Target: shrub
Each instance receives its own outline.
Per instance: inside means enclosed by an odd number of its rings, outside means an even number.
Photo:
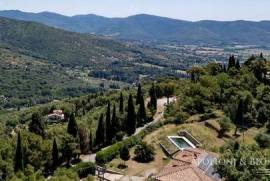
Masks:
[[[261,148],[265,148],[269,147],[270,143],[270,135],[264,133],[260,133],[256,135],[255,139],[258,144]]]
[[[125,161],[128,161],[130,158],[129,147],[128,149],[127,145],[122,145],[121,149],[120,150],[120,157],[124,162],[124,169],[126,166]]]
[[[136,136],[132,136],[125,140],[121,142],[116,143],[109,147],[102,150],[98,152],[97,152],[96,156],[96,160],[97,164],[103,165],[104,164],[112,160],[117,156],[119,155],[121,147],[124,145],[125,145],[129,148],[133,147],[141,141],[141,137],[138,135]]]
[[[229,118],[225,117],[223,119],[219,121],[220,128],[219,133],[220,136],[224,136],[225,133],[230,131],[231,125],[231,120]]]
[[[87,176],[87,178],[82,181],[95,181],[96,180],[94,176]]]
[[[136,161],[146,163],[151,161],[154,160],[154,154],[155,156],[154,147],[150,145],[149,145],[144,142],[143,142],[136,146],[134,153],[135,155],[135,160],[138,160]]]
[[[79,179],[77,172],[72,169],[61,168],[61,167],[59,168],[55,171],[53,176],[52,176],[50,180],[53,181],[65,180],[66,181],[78,181]]]
[[[96,167],[97,166],[93,163],[91,162],[85,163],[87,162],[82,162],[78,164],[72,168],[73,170],[77,172],[80,178],[87,177],[87,175],[92,174],[90,175],[95,175]]]
[[[204,114],[200,116],[200,120],[203,121],[213,118],[216,118],[216,114],[214,112],[210,112],[208,113],[204,113]]]
[[[120,158],[125,161],[129,160],[130,159],[129,148],[125,145],[123,145],[120,150]]]
[[[172,121],[176,124],[183,124],[188,117],[187,114],[181,111],[182,112],[178,112],[176,115],[174,120]]]
[[[119,151],[122,145],[121,143],[117,143],[113,145],[100,151],[96,154],[96,160],[97,164],[103,165],[104,164],[110,161],[116,157],[119,153]]]

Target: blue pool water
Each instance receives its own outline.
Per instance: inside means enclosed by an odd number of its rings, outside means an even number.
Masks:
[[[178,148],[182,149],[187,148],[191,148],[192,147],[184,138],[178,137],[170,137],[170,139]]]

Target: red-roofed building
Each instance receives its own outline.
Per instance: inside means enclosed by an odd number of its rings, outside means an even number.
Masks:
[[[158,181],[211,181],[220,180],[219,175],[215,173],[212,171],[213,165],[212,160],[213,162],[215,157],[216,159],[216,155],[207,152],[201,149],[195,148],[188,148],[181,151],[181,150],[173,155],[171,163],[167,166],[160,170],[158,174],[154,175],[154,178]],[[204,161],[207,159],[207,162]]]
[[[65,118],[64,114],[62,110],[53,110],[53,113],[52,113],[48,115],[47,114],[48,122],[49,122],[51,123],[63,121]]]

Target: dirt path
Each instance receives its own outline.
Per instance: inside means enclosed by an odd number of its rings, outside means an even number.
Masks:
[[[153,121],[147,124],[142,127],[137,128],[135,134],[133,135],[137,135],[137,134],[148,126],[162,120],[164,117],[165,105],[166,107],[167,101],[168,101],[166,97],[164,97],[157,100],[157,110],[154,116],[153,117]],[[169,98],[169,103],[175,102],[176,101],[176,97],[173,97]],[[146,101],[146,105],[150,100],[150,98],[147,98]]]

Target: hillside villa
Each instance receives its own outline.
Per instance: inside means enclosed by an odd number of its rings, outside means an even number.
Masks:
[[[203,146],[190,134],[186,131],[180,131],[177,136],[169,136],[164,139],[160,144],[160,145],[164,151],[171,159],[170,163],[159,171],[157,174],[153,175],[153,178],[158,181],[221,181],[220,175],[216,173],[214,168],[214,164],[217,158],[217,154],[211,153],[204,150],[199,147]]]
[[[61,110],[53,110],[53,112],[47,115],[47,119],[49,123],[57,123],[63,121],[64,121],[65,117],[63,111]]]

